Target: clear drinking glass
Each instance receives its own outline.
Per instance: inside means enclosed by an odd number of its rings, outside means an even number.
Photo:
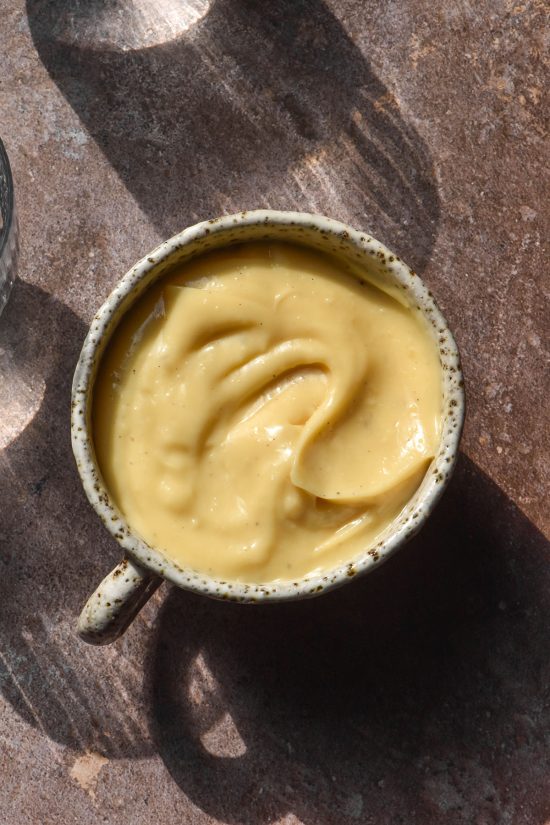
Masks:
[[[6,150],[0,138],[0,314],[6,305],[15,278],[18,252],[18,230],[14,196],[13,180]]]

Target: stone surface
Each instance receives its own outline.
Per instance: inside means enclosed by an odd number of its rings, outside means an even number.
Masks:
[[[81,3],[71,0],[2,0],[0,32],[0,130],[13,163],[21,228],[20,279],[0,323],[0,805],[5,825],[76,823],[207,823],[541,825],[550,821],[550,555],[548,543],[548,254],[548,160],[544,2],[403,0],[257,3],[246,0]],[[121,642],[103,650],[85,647],[74,637],[74,621],[87,594],[119,556],[85,502],[70,453],[68,411],[71,375],[88,322],[121,273],[159,241],[195,220],[258,205],[324,212],[372,232],[421,271],[455,331],[463,356],[469,406],[461,459],[451,487],[430,524],[416,540],[372,576],[315,601],[260,609],[218,604],[162,587]]]

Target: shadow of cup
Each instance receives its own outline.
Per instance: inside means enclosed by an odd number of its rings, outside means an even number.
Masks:
[[[550,590],[549,547],[545,539],[470,460],[463,455],[445,498],[419,536],[372,575],[318,601],[248,608],[216,603],[173,591],[162,607],[151,644],[148,669],[151,725],[157,747],[173,778],[193,803],[212,816],[231,823],[270,823],[291,812],[307,825],[351,822],[398,822],[407,810],[406,822],[474,822],[476,816],[497,824],[513,809],[512,821],[538,822],[548,813],[542,788],[547,787],[544,736],[550,714],[543,697],[548,690],[550,671],[548,663]]]

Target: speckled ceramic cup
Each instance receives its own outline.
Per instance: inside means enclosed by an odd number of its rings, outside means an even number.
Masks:
[[[96,315],[84,343],[74,376],[72,395],[72,445],[81,479],[89,501],[106,527],[124,550],[124,560],[104,579],[85,606],[78,623],[78,632],[82,639],[93,644],[108,644],[123,632],[164,578],[184,589],[215,598],[250,603],[260,603],[313,597],[339,586],[373,569],[392,554],[417,532],[429,516],[448,482],[456,460],[464,413],[464,391],[458,351],[453,337],[432,296],[420,278],[394,254],[368,234],[322,216],[302,213],[261,210],[246,212],[196,224],[164,243],[140,261],[124,276]],[[132,532],[112,500],[99,471],[93,447],[91,413],[94,382],[103,352],[121,318],[151,284],[163,275],[191,258],[207,251],[248,241],[269,239],[294,242],[337,256],[347,266],[351,265],[358,277],[364,276],[392,291],[398,290],[408,303],[421,311],[432,329],[442,365],[443,397],[442,435],[439,448],[418,490],[396,520],[381,535],[375,545],[366,547],[359,557],[323,575],[310,575],[293,582],[272,582],[252,584],[214,579],[192,569],[180,567]]]

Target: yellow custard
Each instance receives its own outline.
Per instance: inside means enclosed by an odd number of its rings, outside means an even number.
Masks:
[[[133,531],[176,563],[224,580],[263,583],[275,580],[295,580],[310,573],[328,571],[365,551],[404,507],[420,483],[439,443],[442,400],[442,377],[437,348],[423,317],[372,284],[358,282],[330,257],[302,247],[276,242],[253,242],[202,255],[156,282],[122,319],[102,359],[94,388],[93,435],[98,463],[111,496]]]

